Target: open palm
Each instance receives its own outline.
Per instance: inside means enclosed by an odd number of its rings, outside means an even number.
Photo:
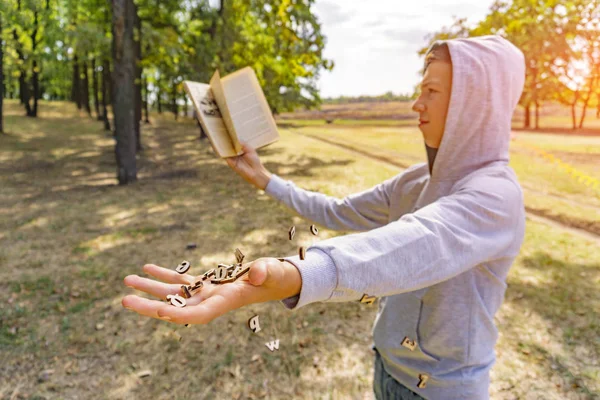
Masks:
[[[200,292],[186,300],[186,306],[179,308],[163,301],[149,299],[135,295],[127,295],[122,300],[123,306],[142,315],[165,320],[180,324],[205,324],[230,311],[249,304],[282,299],[293,295],[299,291],[298,286],[299,274],[293,265],[274,258],[261,258],[243,266],[250,264],[250,272],[232,283],[218,284],[212,284],[209,279],[203,281],[204,285]],[[148,264],[143,267],[143,271],[158,280],[132,275],[125,277],[124,282],[127,286],[144,292],[161,299],[166,299],[167,295],[177,294],[182,295],[181,285],[190,285],[198,278],[188,274],[179,274],[173,270],[164,268],[152,264]]]

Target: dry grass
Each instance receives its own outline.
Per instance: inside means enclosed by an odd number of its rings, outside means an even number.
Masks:
[[[291,113],[281,113],[280,118],[284,120],[289,119],[328,119],[341,120],[345,119],[364,120],[391,120],[413,122],[417,119],[410,109],[412,103],[400,101],[389,101],[391,102],[369,103],[370,102],[333,105],[323,105],[319,111],[299,111]]]
[[[578,228],[582,228],[594,233],[600,233],[600,192],[576,180],[563,168],[541,157],[529,147],[533,145],[555,155],[587,175],[600,180],[600,137],[547,135],[534,133],[519,132],[511,144],[511,166],[516,172],[525,191],[526,206],[533,211]],[[296,121],[292,124],[282,123],[283,128],[293,134],[316,138],[367,153],[401,166],[407,166],[417,162],[425,161],[426,157],[421,133],[414,127],[365,126],[327,125],[316,125],[310,122]]]
[[[412,111],[412,101],[391,101],[389,102],[362,102],[343,104],[323,104],[320,110],[301,110],[293,112],[281,113],[278,117],[284,121],[295,121],[300,120],[317,122],[329,119],[338,124],[368,124],[402,126],[417,126],[418,114]],[[539,130],[563,134],[572,134],[572,120],[570,108],[559,104],[549,103],[542,106],[539,113]],[[596,115],[596,110],[589,108],[584,121],[584,128],[575,130],[578,134],[591,135],[597,136],[600,132],[600,119]],[[512,122],[513,129],[522,131],[524,123],[524,110],[518,106],[513,115]],[[531,126],[535,125],[534,109],[531,109]],[[577,125],[581,116],[577,114]]]
[[[70,105],[42,103],[40,120],[21,117],[17,105],[10,103],[6,123],[11,135],[0,138],[1,177],[0,206],[0,354],[5,365],[0,370],[0,398],[93,398],[120,399],[213,398],[371,398],[372,371],[371,328],[376,309],[355,303],[315,304],[291,313],[278,304],[260,304],[231,313],[206,326],[184,328],[134,315],[121,307],[120,298],[130,291],[121,284],[125,274],[138,273],[145,262],[171,267],[188,258],[198,273],[217,262],[233,260],[233,248],[240,247],[249,258],[295,254],[297,244],[310,244],[309,223],[238,178],[223,161],[215,158],[207,143],[198,141],[194,123],[155,118],[143,131],[145,150],[139,157],[140,181],[128,187],[116,186],[112,138],[103,133],[101,124],[78,115]],[[594,245],[530,221],[523,253],[511,271],[506,301],[497,319],[501,335],[492,386],[493,398],[592,398],[600,389],[599,363],[600,255]],[[339,197],[371,187],[398,170],[282,130],[282,140],[259,152],[268,169],[304,188]],[[245,323],[254,312],[260,315],[263,331],[252,335]],[[281,340],[280,351],[271,354],[263,342],[277,337]],[[287,240],[287,229],[294,223],[299,231],[294,243]],[[340,234],[320,227],[320,239]],[[199,248],[185,251],[187,242],[196,242]],[[137,377],[144,369],[152,372],[147,378]]]

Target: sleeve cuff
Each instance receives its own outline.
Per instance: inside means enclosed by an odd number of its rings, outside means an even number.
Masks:
[[[289,184],[288,182],[275,174],[271,174],[271,178],[270,178],[269,182],[265,188],[265,193],[277,199],[282,199],[286,192],[286,188]]]
[[[291,263],[299,270],[302,280],[302,284],[300,294],[281,300],[285,308],[295,310],[310,303],[324,301],[328,300],[332,295],[337,285],[337,271],[332,259],[322,250],[307,248],[305,259],[301,261],[298,255],[294,256],[286,257],[282,259]]]

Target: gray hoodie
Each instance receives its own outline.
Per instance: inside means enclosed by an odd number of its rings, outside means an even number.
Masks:
[[[339,199],[298,188],[291,182],[274,175],[264,191],[307,219],[330,229],[359,232],[323,240],[309,247],[304,261],[295,256],[285,258],[297,267],[303,279],[300,295],[282,301],[287,308],[295,309],[314,302],[359,301],[364,294],[379,297],[379,307],[373,330],[374,344],[380,353],[386,371],[398,381],[427,399],[488,399],[489,371],[495,360],[496,329],[493,318],[504,298],[508,271],[519,251],[524,237],[525,217],[522,192],[514,172],[508,165],[511,118],[522,92],[524,81],[524,55],[514,45],[499,36],[447,40],[453,65],[453,85],[444,133],[431,174],[426,163],[416,165],[368,190]],[[418,387],[420,379],[426,376],[425,387]]]

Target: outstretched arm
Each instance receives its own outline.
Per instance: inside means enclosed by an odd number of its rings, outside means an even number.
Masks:
[[[387,180],[367,190],[354,194],[349,195],[342,199],[315,192],[302,189],[289,180],[285,180],[273,174],[265,191],[270,196],[280,201],[293,210],[307,219],[333,230],[344,230],[363,231],[379,227],[388,223],[390,203],[390,193],[397,176]]]
[[[295,309],[316,301],[343,301],[358,300],[365,294],[372,296],[387,296],[417,290],[450,279],[487,260],[493,260],[508,254],[516,256],[521,243],[524,229],[524,215],[521,191],[512,183],[504,179],[488,179],[461,189],[454,193],[382,227],[366,232],[337,237],[321,241],[307,249],[304,261],[297,256],[284,258],[298,267],[302,277],[302,289],[298,298],[285,299],[284,306]]]
[[[254,186],[265,191],[270,196],[282,202],[303,217],[318,224],[333,230],[344,230],[363,231],[383,226],[389,222],[390,196],[395,186],[402,178],[402,174],[393,177],[367,190],[354,194],[349,195],[342,199],[298,188],[294,183],[269,172],[262,164],[255,150],[243,144],[244,154],[226,159],[228,165],[237,173]]]

